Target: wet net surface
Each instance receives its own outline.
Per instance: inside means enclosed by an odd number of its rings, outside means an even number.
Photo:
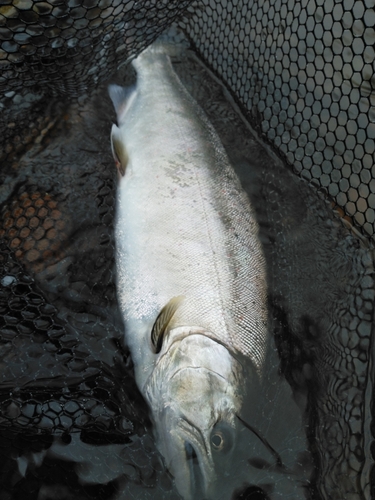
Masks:
[[[5,0],[0,5],[0,159],[1,163],[0,280],[0,454],[0,498],[70,499],[93,498],[179,498],[152,440],[148,411],[135,386],[129,356],[122,339],[122,325],[117,308],[114,283],[113,230],[116,179],[108,138],[114,115],[103,84],[127,58],[135,56],[177,18],[205,63],[224,81],[254,129],[287,162],[293,171],[327,193],[366,237],[372,238],[375,226],[375,130],[374,63],[375,17],[373,1],[235,2],[178,2],[95,0],[61,1]],[[293,196],[303,204],[307,196],[304,186],[286,189],[280,165],[272,166],[264,151],[253,144],[246,156],[258,155],[268,192],[259,199],[268,206],[267,225],[278,229],[271,237],[269,255],[275,277],[273,300],[278,347],[286,375],[297,393],[310,400],[309,438],[315,466],[309,494],[315,498],[370,498],[373,493],[371,405],[372,383],[371,335],[374,293],[371,252],[341,228],[324,235],[340,243],[329,244],[319,237],[321,226],[304,233],[307,242],[316,241],[324,248],[315,255],[333,269],[316,288],[313,304],[322,304],[315,296],[326,293],[324,281],[337,283],[330,290],[322,320],[317,321],[322,309],[309,308],[309,296],[300,301],[300,291],[311,285],[319,271],[297,251],[299,229]],[[213,83],[191,65],[191,87],[203,107],[209,102],[210,118],[217,128],[240,127],[222,105],[223,97],[212,92]],[[238,488],[236,498],[272,498],[273,490],[250,484]],[[225,145],[242,170],[248,164],[234,152],[242,149],[247,136],[239,134],[236,141],[230,136]],[[118,83],[135,78],[126,69]],[[324,209],[319,225],[330,218]],[[306,317],[302,305],[311,312]]]

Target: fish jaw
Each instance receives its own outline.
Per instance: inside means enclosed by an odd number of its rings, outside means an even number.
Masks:
[[[155,425],[157,445],[165,460],[167,468],[173,475],[177,489],[184,500],[192,500],[216,498],[214,491],[219,486],[218,482],[224,465],[224,460],[229,460],[235,446],[236,436],[235,407],[239,408],[238,402],[228,396],[223,389],[225,381],[209,370],[192,368],[186,368],[179,371],[169,382],[171,392],[175,393],[175,398],[157,415],[153,412]],[[225,435],[225,449],[221,452],[214,446],[215,440]],[[186,397],[184,393],[187,388],[190,392],[190,397]]]
[[[167,348],[163,347],[161,354],[152,374],[145,387],[145,394],[152,411],[157,444],[168,469],[174,477],[177,489],[185,500],[214,498],[214,490],[219,486],[218,481],[227,462],[235,447],[237,428],[236,414],[240,412],[242,404],[241,386],[242,368],[225,347],[214,340],[200,333],[193,334],[180,338],[182,328],[177,328],[178,333],[170,332]]]
[[[214,459],[209,449],[207,453],[207,434],[199,433],[195,431],[196,427],[191,425],[186,419],[179,415],[180,411],[176,411],[172,408],[168,408],[165,412],[164,417],[156,427],[157,439],[158,447],[164,458],[167,468],[173,476],[178,491],[184,500],[188,500],[208,498],[209,493],[217,481]]]

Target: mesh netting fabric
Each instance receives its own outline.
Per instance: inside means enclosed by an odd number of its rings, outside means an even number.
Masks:
[[[123,325],[118,316],[114,282],[113,227],[116,176],[110,152],[109,130],[115,118],[105,86],[109,78],[125,83],[116,73],[121,65],[123,74],[132,83],[135,75],[124,65],[176,20],[203,61],[226,86],[258,136],[291,167],[292,171],[329,196],[342,209],[339,214],[361,229],[365,238],[357,240],[330,218],[303,183],[293,183],[253,140],[249,131],[227,134],[226,129],[240,130],[237,114],[222,107],[222,87],[215,87],[197,62],[187,67],[192,78],[184,77],[184,64],[176,64],[181,78],[207,113],[240,171],[248,169],[248,161],[241,156],[241,148],[261,166],[254,202],[260,213],[265,205],[269,213],[263,229],[276,244],[269,252],[270,268],[278,280],[273,297],[282,366],[298,393],[310,392],[309,438],[316,466],[310,493],[318,498],[370,498],[374,473],[371,418],[372,380],[371,328],[374,302],[373,269],[371,243],[375,228],[375,166],[374,1],[273,0],[256,2],[217,0],[185,1],[60,0],[2,0],[0,7],[0,213],[0,454],[5,458],[0,468],[1,498],[70,499],[93,498],[154,498],[173,499],[177,496],[152,439],[148,412],[134,382],[129,354],[122,340]],[[259,486],[249,485],[238,491],[238,498],[269,498]],[[313,248],[326,267],[313,263],[305,247]],[[97,457],[98,466],[87,472],[87,457]],[[306,198],[319,207],[304,214]],[[315,308],[313,320],[303,314]],[[356,482],[361,473],[361,488]]]
[[[2,138],[0,150],[0,161],[4,164],[13,163],[37,138],[38,131],[45,130],[40,122],[45,96],[57,96],[80,97],[86,92],[90,91],[116,71],[119,64],[134,56],[150,43],[184,10],[191,0],[175,1],[170,2],[149,0],[139,2],[116,0],[53,0],[49,2],[28,0],[14,1],[7,0],[0,5],[0,105],[2,112],[0,120],[0,133]]]
[[[375,228],[375,81],[374,77],[375,61],[375,14],[373,1],[275,0],[260,2],[203,0],[188,22],[181,23],[202,57],[220,76],[248,113],[249,120],[259,133],[293,168],[294,172],[314,182],[317,186],[324,189],[368,235],[373,235]]]
[[[279,0],[264,2],[217,2],[204,0],[190,6],[191,15],[181,24],[206,62],[218,73],[247,111],[253,126],[287,161],[299,175],[312,180],[327,192],[367,234],[373,235],[375,220],[375,187],[373,157],[375,152],[374,49],[374,7],[372,2],[350,1],[341,3],[318,1],[290,2]],[[5,94],[0,129],[5,136],[12,137],[9,154],[20,139],[14,128],[20,129],[21,124],[13,121],[23,108],[30,108],[44,93],[78,95],[96,85],[114,71],[119,63],[138,53],[169,25],[192,2],[123,2],[112,0],[34,2],[30,0],[8,1],[0,8],[0,48],[1,88]]]
[[[149,0],[139,2],[116,0],[68,0],[34,1],[30,0],[11,1],[5,0],[0,6],[0,38],[1,42],[0,57],[0,90],[8,93],[38,87],[43,92],[47,91],[51,94],[62,94],[77,95],[94,86],[116,68],[119,63],[136,54],[155,39],[176,17],[190,2],[185,0],[181,2]]]

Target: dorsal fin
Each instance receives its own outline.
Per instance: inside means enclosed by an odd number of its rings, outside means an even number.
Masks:
[[[154,347],[154,352],[159,353],[161,349],[165,333],[168,326],[173,316],[185,297],[183,296],[176,296],[171,299],[161,310],[159,314],[156,319],[151,332],[151,340]]]
[[[112,152],[115,162],[117,168],[120,174],[124,176],[127,164],[128,164],[128,156],[124,142],[122,138],[120,129],[113,123],[111,133],[111,144]]]

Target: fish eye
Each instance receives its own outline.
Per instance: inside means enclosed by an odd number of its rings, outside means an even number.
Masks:
[[[210,439],[211,445],[213,451],[218,452],[225,453],[230,450],[233,444],[233,430],[222,423],[216,425],[212,431]]]
[[[224,448],[225,442],[224,436],[223,436],[222,432],[218,431],[211,435],[211,442],[212,446],[215,450],[220,451]]]

